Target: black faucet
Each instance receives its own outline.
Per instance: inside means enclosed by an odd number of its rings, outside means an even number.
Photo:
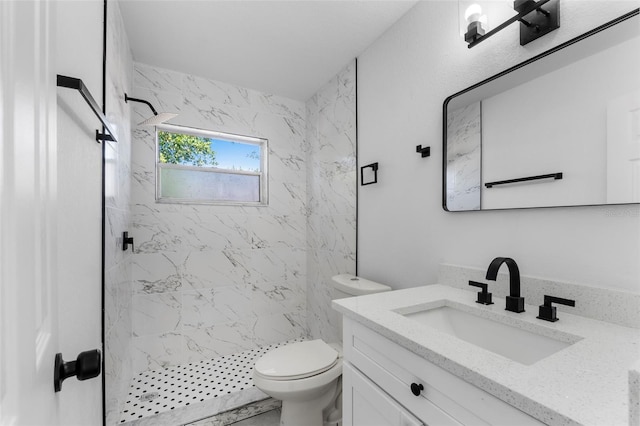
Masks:
[[[516,263],[513,259],[504,257],[496,257],[489,266],[486,275],[486,279],[496,281],[498,271],[503,262],[507,265],[509,270],[510,288],[510,295],[506,297],[506,310],[518,313],[524,312],[524,298],[520,296],[520,278],[519,269]]]

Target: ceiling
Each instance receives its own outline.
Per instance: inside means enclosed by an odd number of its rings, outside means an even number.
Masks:
[[[187,73],[302,101],[307,100],[354,58],[359,55],[415,4],[416,0],[223,0],[119,0],[120,5],[134,60],[138,62]]]

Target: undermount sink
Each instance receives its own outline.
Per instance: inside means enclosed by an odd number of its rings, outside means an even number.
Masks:
[[[397,310],[396,312],[412,320],[480,347],[525,365],[530,365],[559,351],[571,345],[581,339],[576,336],[569,336],[565,339],[561,340],[539,334],[496,320],[482,317],[453,307],[444,303],[441,305],[416,311],[412,309]]]

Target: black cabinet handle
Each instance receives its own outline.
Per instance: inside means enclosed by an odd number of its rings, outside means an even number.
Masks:
[[[412,383],[410,387],[411,388],[411,392],[416,396],[418,396],[420,395],[422,390],[424,390],[424,386],[422,384]]]
[[[55,358],[54,373],[54,386],[55,392],[61,391],[62,382],[69,377],[75,376],[81,381],[96,377],[100,374],[101,368],[101,353],[99,349],[81,352],[75,361],[64,362],[61,353],[56,354]]]

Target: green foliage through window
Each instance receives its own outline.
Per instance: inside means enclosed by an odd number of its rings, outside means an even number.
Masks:
[[[163,131],[158,131],[159,153],[159,159],[160,163],[200,166],[213,166],[217,165],[215,152],[211,146],[211,140],[208,138],[184,134],[180,134]]]

